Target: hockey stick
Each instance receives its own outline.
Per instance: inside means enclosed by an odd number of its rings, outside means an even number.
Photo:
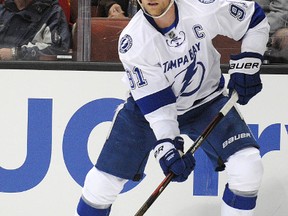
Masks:
[[[220,121],[230,110],[236,103],[238,100],[238,95],[236,91],[234,91],[231,97],[215,117],[210,123],[200,136],[198,137],[194,143],[187,151],[187,152],[191,152],[192,154],[196,151],[211,132]],[[174,173],[170,172],[159,185],[141,207],[135,215],[136,216],[142,216],[150,207],[158,197],[161,194],[171,181],[174,176]]]

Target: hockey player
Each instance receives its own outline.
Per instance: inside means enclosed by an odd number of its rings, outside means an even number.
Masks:
[[[142,9],[132,19],[120,36],[119,43],[119,55],[127,74],[126,81],[130,88],[130,95],[125,103],[119,109],[114,118],[112,128],[95,166],[88,172],[77,209],[77,215],[84,216],[108,216],[113,203],[125,184],[130,179],[136,181],[142,178],[145,165],[150,151],[154,151],[154,156],[159,163],[165,175],[171,171],[175,174],[173,180],[177,182],[185,181],[194,168],[195,162],[193,154],[186,154],[183,158],[179,152],[183,151],[183,140],[179,134],[186,134],[194,141],[228,100],[224,83],[224,79],[220,69],[220,56],[213,46],[211,40],[217,35],[224,35],[242,42],[241,53],[231,56],[229,73],[230,77],[228,84],[229,94],[235,89],[239,96],[238,104],[244,105],[248,103],[251,98],[261,91],[262,87],[259,71],[268,38],[269,28],[266,17],[257,3],[251,1],[233,0],[158,0],[143,0],[140,2]],[[257,194],[259,189],[263,172],[263,167],[257,144],[246,124],[234,107],[216,127],[201,146],[214,165],[216,171],[227,170],[228,181],[223,196],[221,211],[221,216],[252,216],[256,205]]]

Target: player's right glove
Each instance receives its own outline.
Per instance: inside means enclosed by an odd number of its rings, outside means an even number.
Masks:
[[[189,152],[184,155],[183,154],[184,146],[184,141],[182,137],[176,137],[174,140],[170,139],[165,139],[157,141],[156,145],[154,149],[154,154],[155,158],[159,161],[161,167],[165,175],[167,175],[171,172],[172,172],[176,175],[172,178],[172,181],[181,182],[185,181],[194,169],[195,165],[195,160],[192,153]],[[183,155],[182,157],[180,156]]]
[[[238,102],[239,104],[243,105],[247,104],[250,99],[262,90],[262,85],[259,72],[262,61],[263,56],[257,53],[245,52],[238,55],[231,55],[229,74],[230,74],[230,79],[228,85],[229,93],[230,97],[234,90],[237,92],[239,97]]]

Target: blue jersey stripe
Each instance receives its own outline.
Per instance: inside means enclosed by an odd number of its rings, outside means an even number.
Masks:
[[[236,55],[230,55],[230,59],[233,60],[238,60],[244,58],[258,58],[262,60],[263,60],[263,55],[259,54],[260,53],[248,52],[244,52]]]
[[[170,86],[167,88],[153,94],[147,96],[136,101],[137,104],[144,115],[148,114],[164,106],[175,103],[176,102],[176,98]]]
[[[259,4],[255,2],[255,8],[254,13],[250,22],[249,29],[253,28],[254,27],[260,23],[265,17],[265,14],[263,10]]]

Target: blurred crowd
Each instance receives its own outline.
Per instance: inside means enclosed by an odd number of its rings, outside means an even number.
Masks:
[[[0,60],[29,59],[39,59],[39,56],[43,56],[56,55],[68,53],[71,46],[72,37],[71,34],[72,25],[76,22],[77,18],[78,0],[0,0]],[[264,9],[271,27],[270,32],[270,38],[265,55],[265,63],[288,63],[288,0],[254,0]],[[130,18],[140,9],[139,5],[136,0],[91,0],[91,15],[96,16],[121,19]],[[31,31],[31,29],[38,29],[38,31]]]
[[[267,45],[267,50],[265,54],[265,58],[268,63],[288,63],[288,0],[255,0],[264,10],[268,19],[270,26],[270,39]]]
[[[4,0],[0,5],[0,60],[38,60],[42,57],[47,56],[53,56],[68,53],[71,43],[71,36],[67,18],[62,8],[58,3],[58,0]]]

